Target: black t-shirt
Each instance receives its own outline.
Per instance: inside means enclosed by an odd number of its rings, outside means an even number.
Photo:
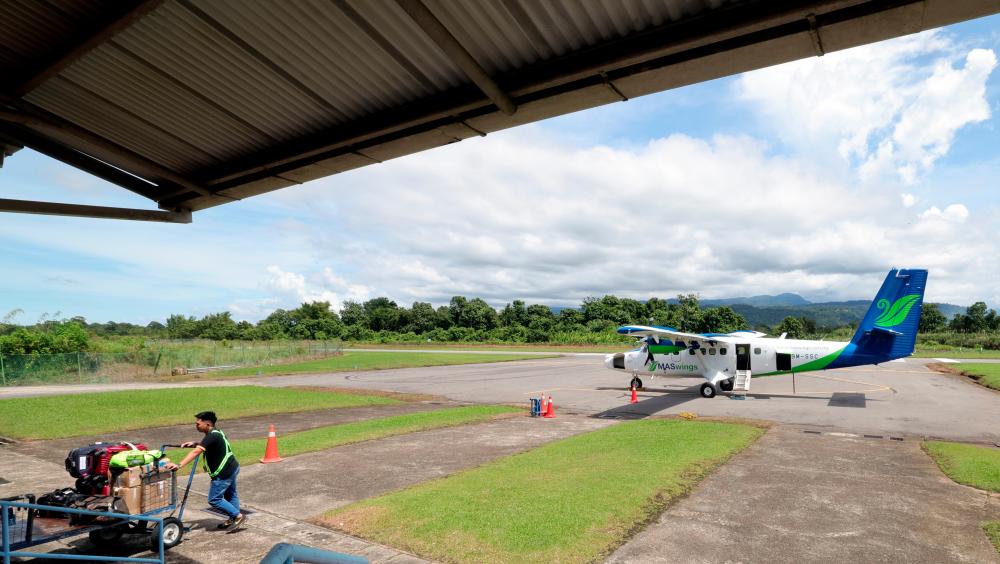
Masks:
[[[221,433],[214,432],[214,430],[206,434],[200,444],[205,450],[204,455],[209,467],[210,472],[216,470],[226,454],[226,446]],[[235,455],[230,457],[224,468],[212,479],[228,479],[235,471],[238,465]]]

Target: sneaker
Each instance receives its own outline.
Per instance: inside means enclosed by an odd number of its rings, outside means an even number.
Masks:
[[[239,514],[234,520],[231,527],[232,530],[236,530],[242,528],[246,521],[246,514]]]
[[[225,521],[217,525],[217,529],[223,530],[228,529],[233,526],[233,524],[235,520],[234,518],[230,518]]]

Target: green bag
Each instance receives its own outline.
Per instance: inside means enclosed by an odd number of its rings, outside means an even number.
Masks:
[[[139,466],[154,462],[164,455],[160,450],[150,450],[146,451],[140,450],[130,450],[117,453],[110,458],[109,465],[112,468],[120,468],[122,469],[135,466]]]

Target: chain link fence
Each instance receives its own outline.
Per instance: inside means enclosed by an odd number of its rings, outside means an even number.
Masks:
[[[84,352],[57,354],[0,355],[0,386],[7,386],[84,383],[135,382],[251,366],[263,366],[323,358],[340,354],[343,347],[342,341],[275,341],[241,342],[187,341],[150,341],[137,350],[122,352]]]

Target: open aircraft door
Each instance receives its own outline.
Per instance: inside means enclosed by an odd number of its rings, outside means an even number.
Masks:
[[[750,350],[751,348],[749,344],[736,344],[736,370],[741,371],[745,370],[747,371],[751,370],[751,357]]]

